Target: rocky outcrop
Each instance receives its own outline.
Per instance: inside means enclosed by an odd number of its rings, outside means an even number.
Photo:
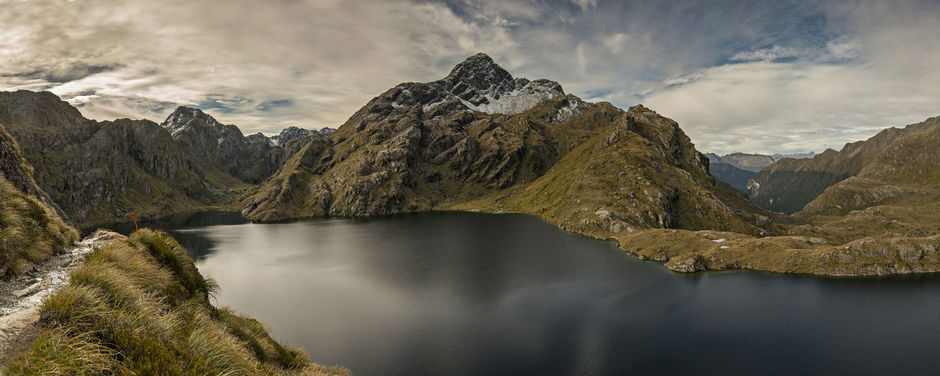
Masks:
[[[328,137],[337,130],[335,129],[326,127],[319,130],[311,130],[290,126],[283,130],[277,135],[270,137],[269,140],[276,145],[281,145],[289,143],[295,140],[311,137],[317,138],[318,137]]]
[[[0,175],[17,190],[24,194],[32,196],[40,200],[47,206],[54,210],[60,216],[64,216],[64,213],[48,194],[37,185],[32,175],[32,169],[20,153],[19,148],[13,137],[9,135],[0,124]]]

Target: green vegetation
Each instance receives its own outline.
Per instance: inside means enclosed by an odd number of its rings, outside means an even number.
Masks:
[[[208,302],[215,285],[199,274],[192,261],[169,235],[145,229],[134,233],[128,240],[116,240],[92,253],[83,266],[73,272],[71,282],[44,303],[41,310],[42,333],[29,352],[11,363],[5,372],[12,375],[133,374],[174,375],[325,375],[347,374],[348,370],[311,365],[302,350],[285,347],[273,340],[258,321],[239,316],[228,309],[216,309]]]
[[[907,144],[918,144],[917,139],[926,132],[933,130],[940,124],[940,117],[934,117],[920,123],[909,125],[903,128],[889,128],[866,140],[847,144],[838,152],[830,149],[811,158],[805,159],[796,159],[784,158],[763,169],[753,178],[754,184],[749,185],[749,196],[752,201],[765,208],[786,213],[795,213],[808,207],[808,214],[833,213],[837,212],[846,213],[850,210],[874,204],[886,194],[895,194],[898,190],[893,187],[883,187],[869,197],[859,197],[864,203],[856,203],[854,199],[833,198],[824,200],[832,201],[834,205],[846,204],[851,207],[835,208],[831,210],[823,203],[809,204],[826,191],[830,187],[846,181],[849,186],[860,183],[846,180],[852,177],[865,175],[864,170],[885,156],[895,155],[895,166],[904,166],[904,157],[925,162],[923,155],[918,155],[920,151],[929,152],[935,144],[919,142],[919,147],[906,147],[899,146],[903,139],[908,138]],[[837,196],[852,195],[861,191],[866,191],[873,186],[865,182],[861,182],[865,187],[844,189]],[[892,174],[905,182],[905,174]],[[910,171],[916,177],[921,172]],[[881,168],[882,172],[891,169]],[[898,153],[899,149],[906,151]]]
[[[76,231],[67,225],[43,203],[34,197],[20,193],[4,178],[0,175],[0,277],[4,278],[26,272],[29,268],[29,264],[43,261],[54,253],[63,250],[78,238]]]

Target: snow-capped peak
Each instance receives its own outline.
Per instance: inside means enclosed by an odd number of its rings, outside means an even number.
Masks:
[[[408,107],[418,105],[426,112],[451,99],[456,99],[468,109],[493,114],[517,114],[527,111],[543,101],[565,93],[557,82],[546,80],[530,81],[524,78],[514,78],[504,69],[498,65],[486,54],[480,53],[470,57],[454,67],[448,76],[440,80],[424,84],[403,84],[390,105],[394,108]]]
[[[222,128],[222,125],[216,121],[213,117],[196,108],[180,106],[160,125],[169,131],[173,137],[184,131],[191,128],[191,125],[194,120],[201,120],[210,126],[216,129]]]

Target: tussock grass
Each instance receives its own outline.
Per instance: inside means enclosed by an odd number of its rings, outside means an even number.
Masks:
[[[32,348],[31,356],[11,365],[6,371],[10,374],[21,374],[48,375],[52,376],[61,375],[105,374],[117,367],[114,351],[93,341],[89,340],[90,335],[86,334],[73,335],[63,328],[53,328],[43,332],[35,342]]]
[[[127,241],[115,241],[91,254],[84,265],[73,272],[70,283],[46,301],[41,310],[41,321],[44,331],[29,353],[11,363],[6,372],[12,375],[63,374],[174,375],[324,375],[348,374],[348,370],[311,365],[304,351],[285,347],[273,340],[260,322],[240,316],[227,308],[217,309],[208,303],[215,284],[201,276],[193,263],[176,241],[166,234],[145,229],[135,233]]]
[[[41,262],[56,252],[62,251],[70,244],[78,239],[78,234],[42,202],[34,197],[21,193],[0,174],[0,278],[6,278],[24,273],[30,269],[30,263]]]

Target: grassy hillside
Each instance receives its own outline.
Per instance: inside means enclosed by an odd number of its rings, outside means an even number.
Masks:
[[[44,194],[36,185],[31,175],[32,171],[20,154],[17,145],[0,125],[0,279],[27,272],[30,268],[30,264],[41,262],[54,253],[62,250],[77,239],[77,232],[66,224],[59,216],[42,198]]]
[[[641,106],[636,106],[622,114],[624,120],[599,132],[576,147],[545,173],[529,183],[523,184],[473,200],[441,206],[445,209],[521,212],[535,214],[568,230],[601,238],[613,237],[649,228],[717,229],[752,234],[765,234],[769,220],[761,215],[763,211],[751,205],[741,196],[731,192],[707,173],[701,160],[693,155],[697,153],[675,123]],[[676,138],[663,144],[681,146],[663,153],[663,145],[649,141],[661,137]],[[642,135],[644,128],[662,132],[654,138]]]
[[[901,128],[888,128],[867,140],[846,144],[841,151],[828,150],[812,158],[804,159],[783,158],[760,171],[753,179],[754,183],[749,186],[749,196],[752,201],[765,208],[786,213],[793,213],[801,210],[829,187],[858,174],[886,148],[895,141],[906,136],[922,133],[935,128],[940,122],[940,116]]]
[[[940,142],[940,127],[924,132],[900,138],[890,144],[855,176],[830,187],[808,204],[800,213],[805,216],[816,215],[844,215],[854,210],[863,209],[875,205],[904,203],[913,207],[932,202],[940,191],[940,150],[937,146]]]
[[[117,240],[91,254],[84,265],[72,273],[71,282],[44,303],[41,312],[42,332],[30,351],[10,364],[4,373],[11,375],[77,375],[81,374],[158,375],[330,375],[347,374],[348,370],[328,368],[310,363],[302,350],[283,346],[270,337],[262,324],[255,320],[240,316],[227,308],[217,309],[208,302],[215,286],[199,274],[192,261],[169,235],[144,229],[135,233],[128,240]]]

